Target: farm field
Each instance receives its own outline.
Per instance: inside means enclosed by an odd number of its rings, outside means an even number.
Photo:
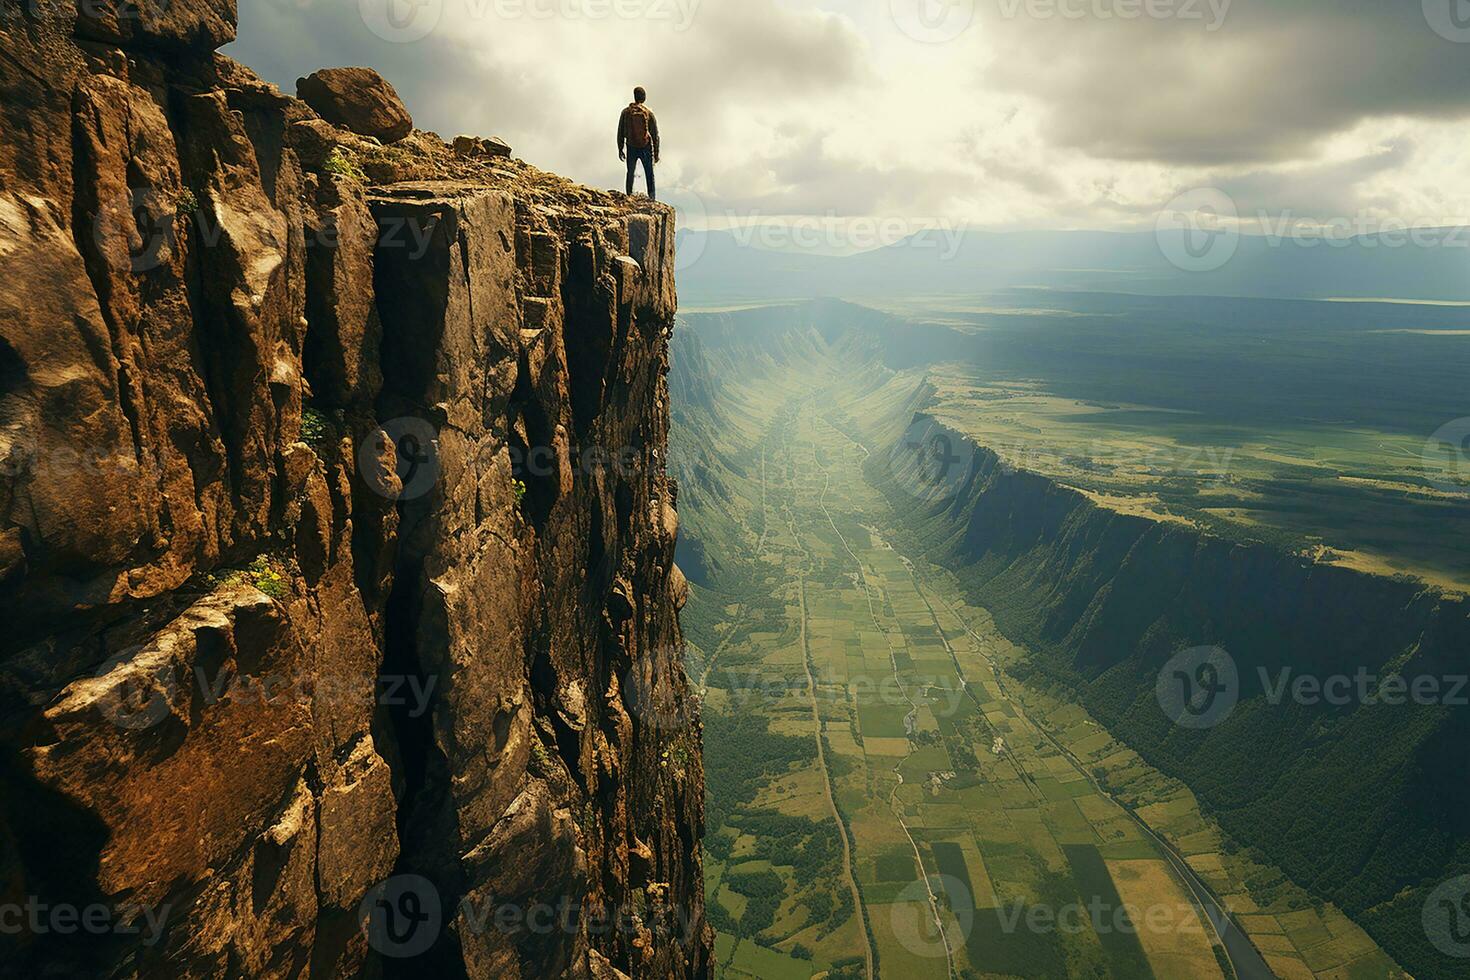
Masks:
[[[1202,813],[1186,787],[1153,770],[1079,709],[1006,673],[1026,653],[1003,638],[985,610],[966,603],[956,582],[907,545],[886,499],[864,481],[861,430],[893,410],[898,386],[859,389],[836,362],[814,377],[812,363],[727,383],[729,445],[755,447],[740,458],[740,506],[721,516],[729,541],[704,540],[706,550],[750,557],[726,568],[717,588],[696,588],[686,615],[691,671],[703,694],[709,798],[706,886],[715,926],[719,975],[727,977],[1226,977],[1222,963],[1240,977],[1387,977],[1401,974],[1362,930],[1232,844]],[[1246,937],[1227,947],[1185,879],[1201,882]]]
[[[1081,489],[1113,510],[1184,522],[1231,539],[1254,540],[1374,574],[1411,576],[1454,593],[1470,590],[1470,540],[1461,529],[1470,515],[1470,459],[1463,447],[1470,432],[1461,379],[1470,366],[1470,309],[1397,303],[1344,303],[1259,300],[1190,300],[1012,291],[987,304],[910,309],[907,314],[970,337],[962,359],[926,366],[938,399],[931,413],[1015,466]]]

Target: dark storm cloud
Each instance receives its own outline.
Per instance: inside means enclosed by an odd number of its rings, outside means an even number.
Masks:
[[[1400,116],[1446,119],[1470,116],[1470,44],[1451,41],[1431,28],[1420,0],[1234,0],[1224,7],[1217,29],[1210,30],[1207,0],[1175,0],[1160,9],[1204,11],[1201,19],[1097,16],[1124,8],[1130,0],[989,0],[977,29],[990,32],[1003,54],[982,71],[984,81],[1043,101],[1046,135],[1055,143],[1111,159],[1203,165],[1280,161],[1311,153],[1321,139],[1371,117]],[[1055,9],[1087,12],[1085,16],[1037,15]]]
[[[359,14],[357,0],[257,0],[240,4],[240,40],[225,51],[293,94],[296,79],[321,67],[353,65],[373,66],[392,83],[414,116],[416,126],[450,135],[473,130],[471,109],[483,110],[488,99],[494,102],[497,116],[508,132],[537,118],[536,106],[528,82],[477,58],[478,52],[446,25],[411,43],[395,43],[371,33]]]

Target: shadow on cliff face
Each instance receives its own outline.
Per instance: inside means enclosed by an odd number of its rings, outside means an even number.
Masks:
[[[450,792],[452,777],[449,764],[434,738],[434,711],[414,713],[407,704],[387,707],[387,725],[395,750],[389,756],[399,801],[397,820],[400,854],[393,876],[420,875],[432,882],[446,908],[453,908],[466,888],[451,844],[459,839]],[[401,554],[386,609],[384,675],[415,677],[427,685],[430,670],[421,662],[418,642],[425,580],[422,554],[414,554],[409,546]],[[384,977],[418,977],[427,969],[444,977],[464,974],[464,956],[453,930],[445,929],[426,953],[412,959],[374,958]],[[404,513],[405,538],[411,541],[414,522],[426,519],[423,514]]]
[[[507,431],[513,458],[522,462],[514,470],[514,475],[525,487],[523,509],[538,532],[544,530],[558,495],[556,475],[552,468],[536,456],[555,442],[555,429],[531,388],[530,380],[533,376],[527,352],[521,352],[517,382],[512,397],[507,420]],[[594,546],[601,544],[600,534],[594,533],[592,539]],[[592,515],[595,521],[599,516],[595,510]]]
[[[107,829],[95,815],[58,792],[37,782],[25,761],[11,748],[0,749],[0,848],[0,900],[8,909],[20,908],[25,916],[19,923],[0,923],[0,975],[18,975],[100,975],[117,961],[120,951],[117,939],[91,931],[64,934],[45,928],[33,931],[29,909],[65,907],[79,910],[100,906],[111,908],[97,884],[100,853],[108,838]]]
[[[425,622],[424,590],[431,588],[424,563],[438,532],[438,509],[442,506],[441,489],[437,484],[423,494],[406,494],[395,503],[398,516],[397,552],[384,612],[384,677],[411,678],[436,695],[425,712],[405,703],[381,707],[376,726],[393,748],[388,754],[398,801],[397,828],[401,851],[393,876],[421,876],[431,883],[445,909],[454,909],[466,887],[454,848],[460,836],[451,795],[452,768],[435,738],[434,723],[444,666],[426,662],[427,650],[448,637],[443,627],[426,643],[425,632],[435,633],[437,624]],[[448,210],[426,222],[418,215],[405,215],[397,220],[413,224],[413,239],[427,243],[418,251],[379,246],[374,260],[374,287],[383,328],[380,362],[383,384],[376,406],[380,423],[403,418],[421,419],[431,425],[430,389],[435,383],[452,272],[448,262],[457,233],[454,211]],[[426,952],[406,960],[372,953],[368,964],[386,977],[414,977],[430,970],[443,977],[464,975],[464,955],[453,929],[442,929]]]

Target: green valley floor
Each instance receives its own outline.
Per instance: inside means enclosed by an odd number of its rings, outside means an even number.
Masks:
[[[1319,904],[1223,837],[1185,786],[1153,770],[1077,707],[1017,682],[1006,669],[1024,654],[1000,635],[984,609],[965,603],[956,584],[906,542],[890,503],[863,479],[866,439],[913,386],[903,375],[858,384],[834,359],[727,382],[727,436],[743,455],[736,505],[701,526],[724,529],[730,540],[703,540],[706,551],[734,555],[713,587],[697,588],[684,618],[691,643],[690,670],[703,695],[710,808],[705,884],[718,936],[719,975],[733,978],[882,977],[1205,977],[1363,978],[1401,975],[1367,935],[1332,906]]]

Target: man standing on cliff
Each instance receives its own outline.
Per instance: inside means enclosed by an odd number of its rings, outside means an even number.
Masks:
[[[633,195],[636,164],[642,160],[649,199],[656,199],[654,165],[659,159],[659,135],[656,119],[653,113],[646,105],[646,92],[641,86],[634,89],[634,101],[623,110],[620,119],[617,138],[619,159],[627,162],[626,194]]]

